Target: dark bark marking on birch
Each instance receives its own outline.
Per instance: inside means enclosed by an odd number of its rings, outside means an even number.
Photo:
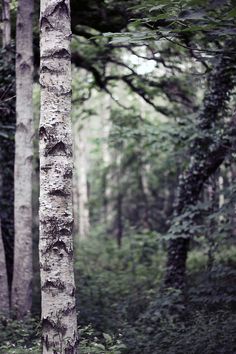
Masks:
[[[39,138],[46,138],[47,137],[47,133],[45,127],[44,128],[43,126],[39,128]]]
[[[61,72],[60,70],[52,69],[45,65],[40,69],[40,71],[42,74],[45,73],[49,72],[53,74],[57,74]]]
[[[65,4],[65,0],[63,0],[57,4],[54,9],[49,15],[50,16],[56,14],[54,13],[58,13],[59,16],[66,14],[67,17],[70,17],[70,12],[68,7],[66,3]]]
[[[55,190],[51,190],[49,193],[50,195],[55,196],[61,197],[65,197],[71,194],[64,189],[53,189]]]
[[[55,51],[50,55],[54,58],[60,59],[71,60],[71,56],[70,52],[67,49],[63,48],[65,49],[61,49],[57,51]]]
[[[67,149],[65,143],[62,142],[62,141],[58,141],[60,142],[57,142],[54,146],[49,149],[48,149],[47,153],[48,155],[59,156],[66,156],[67,154]]]
[[[40,167],[40,171],[41,170],[46,172],[52,169],[52,164],[47,164],[45,165]]]
[[[60,321],[56,322],[52,321],[52,320],[47,317],[48,318],[43,318],[42,321],[42,325],[46,328],[50,329],[51,328],[55,329],[57,332],[58,333],[62,333],[64,336],[66,329],[66,328],[62,326],[59,322]],[[46,335],[46,337],[48,341],[48,346],[49,344],[48,335],[47,337]],[[49,345],[48,348],[49,350]]]
[[[54,288],[59,290],[62,291],[65,289],[65,285],[64,283],[59,280],[61,279],[56,279],[58,280],[46,280],[46,282],[42,285],[41,290],[44,291],[51,291],[50,288]]]
[[[47,31],[51,30],[52,28],[53,30],[53,27],[51,23],[50,22],[47,17],[43,16],[40,21],[40,25],[41,29],[43,28]]]
[[[68,247],[67,247],[65,242],[61,239],[57,239],[57,240],[49,245],[45,251],[45,253],[47,253],[52,250],[58,253],[62,250],[63,250],[70,256],[74,255],[73,254],[73,250],[72,249],[68,249]]]

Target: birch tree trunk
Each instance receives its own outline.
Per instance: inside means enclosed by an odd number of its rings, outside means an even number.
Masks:
[[[33,59],[32,36],[33,1],[23,0],[19,0],[17,12],[16,45],[16,114],[17,116],[15,142],[15,153],[14,190],[15,194],[14,201],[15,232],[14,251],[14,264],[12,290],[12,308],[17,318],[21,318],[27,314],[31,309],[32,297],[31,291],[32,283],[32,169],[33,147],[33,104],[32,100],[33,82]]]
[[[73,174],[73,215],[74,222],[73,229],[73,233],[75,237],[79,234],[79,207],[78,182],[78,178],[76,168],[77,170],[76,159],[76,151],[75,140],[74,143],[74,154],[75,166],[75,170]]]
[[[2,20],[3,24],[2,37],[2,47],[5,48],[9,46],[10,45],[11,37],[11,32],[10,13],[10,0],[2,0]]]
[[[72,171],[73,167],[72,154],[71,107],[71,63],[70,40],[71,36],[70,19],[70,5],[69,0],[42,0],[40,25],[41,35],[40,43],[41,49],[41,65],[40,74],[41,96],[41,113],[39,134],[40,140],[40,245],[39,243],[42,302],[42,330],[43,354],[49,354],[63,353],[72,354],[77,353],[77,323],[75,301],[75,288],[73,268],[73,238],[72,233],[73,221],[72,198]]]
[[[79,230],[79,236],[81,240],[86,239],[89,233],[90,228],[89,211],[88,202],[89,204],[88,196],[87,173],[87,163],[86,148],[84,135],[85,129],[83,128],[79,130],[77,140],[75,137],[75,154],[77,178],[78,186],[77,185],[78,193],[79,220],[78,226]]]

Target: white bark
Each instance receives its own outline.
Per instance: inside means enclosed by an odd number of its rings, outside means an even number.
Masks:
[[[78,185],[78,178],[76,168],[76,155],[75,142],[74,144],[74,153],[75,167],[73,175],[73,217],[74,221],[73,232],[75,236],[77,236],[79,232],[79,204]]]
[[[0,290],[0,315],[2,314],[6,316],[9,316],[9,294],[8,289],[7,272],[6,267],[5,252],[2,238],[1,229],[1,219],[0,221]]]
[[[23,0],[18,0],[16,38],[16,112],[17,120],[16,125],[15,148],[15,167],[14,176],[15,186],[14,190],[15,196],[14,202],[15,230],[14,255],[14,268],[12,290],[12,308],[18,318],[22,317],[30,311],[32,299],[31,289],[32,279],[32,169],[33,147],[33,104],[32,100],[33,82],[33,59],[32,34],[33,1]]]
[[[10,0],[2,0],[2,20],[3,24],[2,35],[2,47],[5,48],[10,45],[11,37],[11,32],[10,13]]]
[[[73,166],[72,155],[71,108],[71,67],[70,40],[71,36],[70,21],[70,7],[69,0],[41,0],[41,17],[40,21],[41,37],[40,41],[41,51],[41,66],[40,73],[41,95],[41,112],[39,136],[40,140],[40,245],[39,243],[42,301],[43,354],[54,354],[58,353],[73,354],[77,352],[77,324],[75,302],[75,288],[73,268],[73,240],[72,233],[73,221],[72,198],[72,172]]]
[[[88,198],[87,174],[87,164],[86,149],[85,140],[83,134],[83,129],[81,129],[78,135],[79,135],[78,139],[79,140],[75,139],[75,153],[76,171],[78,179],[78,193],[79,215],[79,237],[81,240],[86,239],[89,233],[90,228]]]

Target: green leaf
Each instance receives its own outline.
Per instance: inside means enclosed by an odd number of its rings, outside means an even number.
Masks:
[[[107,343],[108,341],[108,343],[112,342],[112,339],[110,335],[106,333],[103,333],[103,336]]]
[[[161,9],[167,6],[165,5],[167,4],[160,4],[158,5],[153,7],[148,11],[151,12],[156,11]]]
[[[236,7],[234,8],[230,11],[229,11],[225,17],[226,18],[231,18],[236,17]]]
[[[206,12],[203,10],[200,10],[196,11],[182,11],[184,12],[180,13],[179,18],[183,20],[201,20],[206,16]]]

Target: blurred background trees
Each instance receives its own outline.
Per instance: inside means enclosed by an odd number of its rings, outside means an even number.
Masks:
[[[72,15],[72,116],[74,144],[74,170],[73,193],[75,226],[74,235],[76,250],[75,266],[82,353],[199,353],[234,353],[236,349],[234,337],[236,292],[235,284],[236,268],[235,227],[235,54],[235,5],[233,1],[170,0],[114,1],[91,0],[87,1],[71,1]],[[1,221],[9,284],[12,278],[13,233],[11,226],[14,218],[10,213],[13,208],[11,167],[15,157],[6,152],[7,146],[14,143],[14,92],[14,75],[9,61],[0,59],[1,84],[1,150],[2,182],[6,173],[9,183],[1,186]],[[34,254],[37,254],[38,225],[37,210],[38,186],[38,140],[37,131],[39,111],[38,67],[39,63],[37,18],[39,5],[36,0],[34,30],[34,99],[35,115],[33,209],[33,228]],[[25,320],[24,329],[29,335],[25,339],[16,323],[10,320],[1,323],[5,333],[1,343],[10,351],[8,342],[13,329],[18,347],[31,346],[36,353],[38,343],[34,320]],[[34,256],[33,317],[39,315],[40,305],[37,256]],[[13,1],[11,5],[12,35],[14,39],[16,10]]]

